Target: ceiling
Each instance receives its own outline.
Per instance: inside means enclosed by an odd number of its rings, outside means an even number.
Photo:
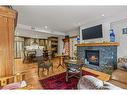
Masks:
[[[12,7],[18,11],[18,23],[35,27],[44,28],[44,27],[49,29],[61,32],[66,32],[79,27],[81,25],[90,22],[98,20],[101,20],[106,18],[110,18],[112,16],[119,15],[117,14],[123,13],[127,11],[127,6],[14,6]],[[46,26],[48,27],[45,27]]]

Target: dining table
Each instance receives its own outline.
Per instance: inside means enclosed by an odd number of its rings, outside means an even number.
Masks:
[[[29,62],[34,62],[34,60],[36,57],[36,51],[34,50],[27,50],[26,52],[26,56]]]

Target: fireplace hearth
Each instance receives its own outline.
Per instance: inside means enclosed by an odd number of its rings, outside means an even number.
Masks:
[[[92,65],[99,66],[99,50],[85,50],[85,59],[87,63]]]

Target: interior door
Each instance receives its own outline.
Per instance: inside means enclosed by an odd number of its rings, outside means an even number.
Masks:
[[[8,36],[7,28],[8,30],[7,25],[7,18],[2,16],[0,16],[0,76],[2,76],[6,75],[6,66],[8,59],[8,39],[7,34]]]
[[[14,19],[10,18],[0,15],[0,77],[2,77],[9,76],[13,74],[13,70],[14,58],[13,53],[14,55],[14,43],[13,45],[14,41],[14,31],[13,33],[14,29]]]

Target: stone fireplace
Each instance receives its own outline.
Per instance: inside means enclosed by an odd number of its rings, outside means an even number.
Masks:
[[[107,72],[107,71],[109,68],[113,70],[117,68],[117,46],[120,44],[116,42],[112,43],[114,42],[110,42],[108,43],[93,43],[79,44],[77,45],[78,49],[77,47],[78,59],[81,60],[79,59],[83,60],[87,67],[92,69],[100,71],[108,73]]]

